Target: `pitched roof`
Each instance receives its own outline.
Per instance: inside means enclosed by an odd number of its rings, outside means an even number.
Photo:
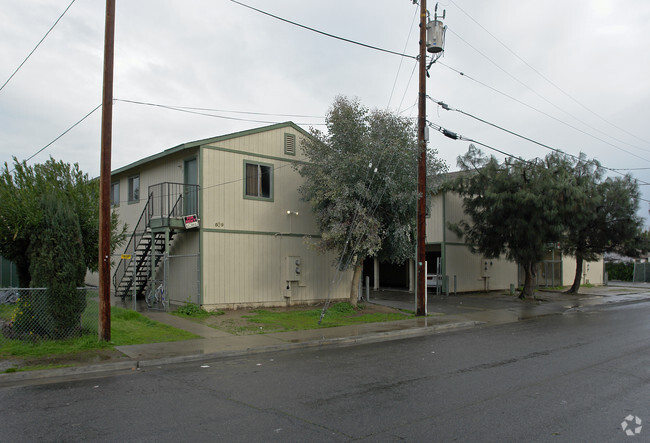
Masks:
[[[150,156],[144,158],[125,166],[112,171],[111,175],[119,174],[142,165],[161,158],[186,150],[209,144],[215,143],[227,140],[246,136],[268,131],[276,130],[281,128],[290,127],[296,130],[309,138],[309,133],[291,121],[279,123],[257,128],[236,132],[215,137],[184,143]]]

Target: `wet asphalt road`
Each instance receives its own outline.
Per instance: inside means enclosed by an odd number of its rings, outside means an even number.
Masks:
[[[0,389],[0,441],[401,441],[622,441],[650,441],[650,302],[593,309],[514,323],[354,347],[314,349],[147,369],[54,383],[36,382],[28,385]],[[638,434],[629,438],[620,426],[627,415],[638,417],[644,423]]]

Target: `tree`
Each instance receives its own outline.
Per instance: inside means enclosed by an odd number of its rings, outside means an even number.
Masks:
[[[349,301],[356,306],[358,285],[364,260],[369,257],[377,257],[384,262],[401,263],[413,256],[415,237],[415,222],[417,194],[417,161],[418,147],[414,125],[411,120],[386,111],[367,109],[358,101],[339,96],[335,100],[326,117],[327,134],[312,128],[310,137],[303,140],[302,149],[309,162],[296,167],[305,180],[299,189],[302,199],[310,203],[321,232],[321,237],[314,245],[320,250],[337,251],[337,265],[340,270],[354,268]],[[430,188],[439,173],[447,168],[435,156],[435,151],[429,149],[427,162]]]
[[[448,185],[449,189],[458,193],[463,199],[463,208],[469,219],[448,226],[464,239],[471,251],[487,258],[497,258],[504,254],[506,258],[522,266],[525,274],[524,286],[519,298],[531,297],[534,293],[535,266],[543,259],[548,244],[561,238],[563,227],[559,218],[556,204],[559,200],[566,183],[566,174],[560,165],[561,159],[551,154],[544,161],[537,159],[529,161],[518,159],[508,159],[501,164],[493,156],[487,157],[472,144],[464,156],[458,156],[458,165],[465,173]]]
[[[79,250],[86,268],[95,272],[98,266],[99,198],[99,184],[97,180],[91,180],[79,168],[78,164],[70,165],[50,158],[46,163],[30,166],[15,159],[12,171],[6,162],[0,176],[0,255],[16,263],[20,286],[29,287],[31,282],[30,267],[31,258],[29,252],[35,248],[33,233],[43,224],[44,212],[40,197],[53,192],[65,195],[72,211],[77,215],[83,245]],[[117,213],[112,213],[112,243],[113,249],[125,239],[126,226],[118,227]]]
[[[601,180],[603,175],[596,161],[586,161],[582,155],[573,170],[575,183],[573,187],[574,193],[567,201],[568,205],[564,213],[566,231],[561,244],[562,252],[576,257],[576,270],[573,284],[567,293],[578,293],[580,285],[584,261],[596,261],[603,253],[620,249],[630,249],[629,245],[635,244],[641,236],[642,220],[637,214],[639,206],[639,194],[638,185],[629,175]]]
[[[31,300],[34,309],[40,310],[35,317],[40,323],[38,330],[41,334],[58,339],[81,334],[81,316],[86,306],[86,297],[78,288],[83,285],[86,269],[83,254],[83,242],[79,220],[69,196],[62,192],[51,191],[41,197],[41,206],[43,213],[42,222],[37,232],[33,233],[30,255],[30,273],[33,287],[46,288],[39,301]]]

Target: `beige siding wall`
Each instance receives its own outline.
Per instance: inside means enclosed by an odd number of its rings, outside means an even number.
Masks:
[[[290,158],[285,160],[264,158],[248,153],[236,153],[206,148],[202,156],[203,170],[203,194],[202,227],[215,229],[314,234],[318,232],[308,204],[300,200],[297,189],[302,180],[298,172],[294,170]],[[268,201],[248,199],[244,198],[244,161],[256,162],[272,166],[273,170],[273,201]]]
[[[119,214],[121,222],[127,223],[131,232],[135,227],[147,201],[148,189],[150,185],[166,182],[182,183],[184,179],[183,164],[184,160],[190,158],[198,156],[198,148],[189,152],[184,152],[150,162],[112,177],[112,184],[119,181],[120,201],[120,205],[116,208]],[[138,174],[140,181],[140,199],[136,202],[128,202],[128,188],[129,178]]]
[[[119,215],[120,223],[126,223],[128,227],[126,242],[115,251],[112,262],[111,278],[120,259],[119,255],[123,252],[147,202],[148,190],[149,186],[164,182],[182,183],[184,179],[184,160],[198,156],[198,148],[171,155],[137,166],[127,171],[112,176],[111,183],[119,182],[120,203],[115,209]],[[138,175],[140,182],[140,199],[136,202],[128,202],[129,178]],[[198,233],[193,245],[194,249],[192,253],[198,252]],[[181,239],[184,234],[180,233],[177,239]],[[94,278],[97,274],[92,274],[89,278]],[[162,278],[162,273],[155,277]],[[172,253],[176,253],[172,248]]]
[[[444,229],[446,230],[446,242],[461,242],[462,240],[454,233],[448,229],[448,223],[457,223],[462,220],[469,221],[468,216],[463,212],[462,198],[458,195],[454,193],[445,193],[445,213],[446,217]]]
[[[292,128],[282,128],[217,142],[202,148],[201,160],[202,176],[202,208],[203,304],[209,308],[230,308],[244,306],[269,306],[290,303],[311,303],[328,298],[339,299],[347,297],[352,275],[348,272],[338,276],[331,265],[333,257],[319,254],[308,247],[308,238],[319,233],[308,204],[299,200],[298,187],[302,179],[293,166],[294,161],[303,159],[299,148],[302,134]],[[245,198],[244,161],[255,162],[273,167],[273,200],[256,200]],[[287,256],[299,256],[302,262],[301,283],[287,283],[285,269]],[[293,133],[297,137],[296,156],[284,154],[284,133]],[[339,282],[332,286],[333,279]]]
[[[181,304],[188,301],[199,304],[200,302],[200,270],[199,243],[200,235],[198,229],[184,231],[179,229],[171,244],[168,268],[169,275],[167,283],[167,294],[170,301],[175,304]]]
[[[427,239],[427,243],[452,242],[461,242],[460,238],[450,230],[448,228],[448,222],[456,223],[463,219],[467,220],[467,216],[463,213],[462,200],[457,194],[444,192],[433,196],[431,200],[430,215],[427,219],[426,235]]]
[[[320,254],[308,247],[306,239],[297,237],[241,233],[205,232],[203,238],[203,264],[203,304],[208,308],[234,308],[246,306],[276,306],[286,304],[299,304],[312,303],[330,298],[335,299],[346,298],[351,280],[351,272],[339,274],[331,264],[334,256]],[[286,258],[290,256],[300,257],[302,270],[299,282],[286,282]]]
[[[449,277],[450,291],[453,291],[453,280],[455,275],[457,278],[457,291],[462,292],[492,290],[497,290],[509,288],[510,284],[517,284],[517,265],[504,259],[484,259],[478,255],[472,254],[466,246],[460,245],[447,245],[447,274]],[[484,274],[482,270],[485,261],[487,261],[488,272]],[[485,274],[488,278],[483,278]]]
[[[431,197],[431,201],[429,211],[430,216],[426,218],[426,243],[443,242],[443,218],[444,214],[443,199],[444,193],[440,193]]]
[[[603,258],[595,262],[585,262],[583,265],[581,284],[589,283],[596,285],[603,285],[604,269],[604,263]],[[572,286],[575,275],[576,269],[576,262],[574,257],[566,256],[562,260],[563,274],[563,286]]]

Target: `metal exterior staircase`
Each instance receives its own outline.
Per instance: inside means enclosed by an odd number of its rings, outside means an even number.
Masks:
[[[121,259],[117,266],[113,276],[113,283],[115,290],[115,294],[123,299],[127,296],[143,296],[149,288],[152,274],[152,266],[156,270],[166,250],[166,232],[171,243],[180,224],[172,222],[182,218],[188,207],[195,212],[198,208],[197,186],[168,183],[162,183],[150,187],[147,202],[125,249],[124,254],[130,256],[130,259]],[[152,229],[152,220],[156,225],[159,229]],[[188,202],[190,198],[196,201]]]

